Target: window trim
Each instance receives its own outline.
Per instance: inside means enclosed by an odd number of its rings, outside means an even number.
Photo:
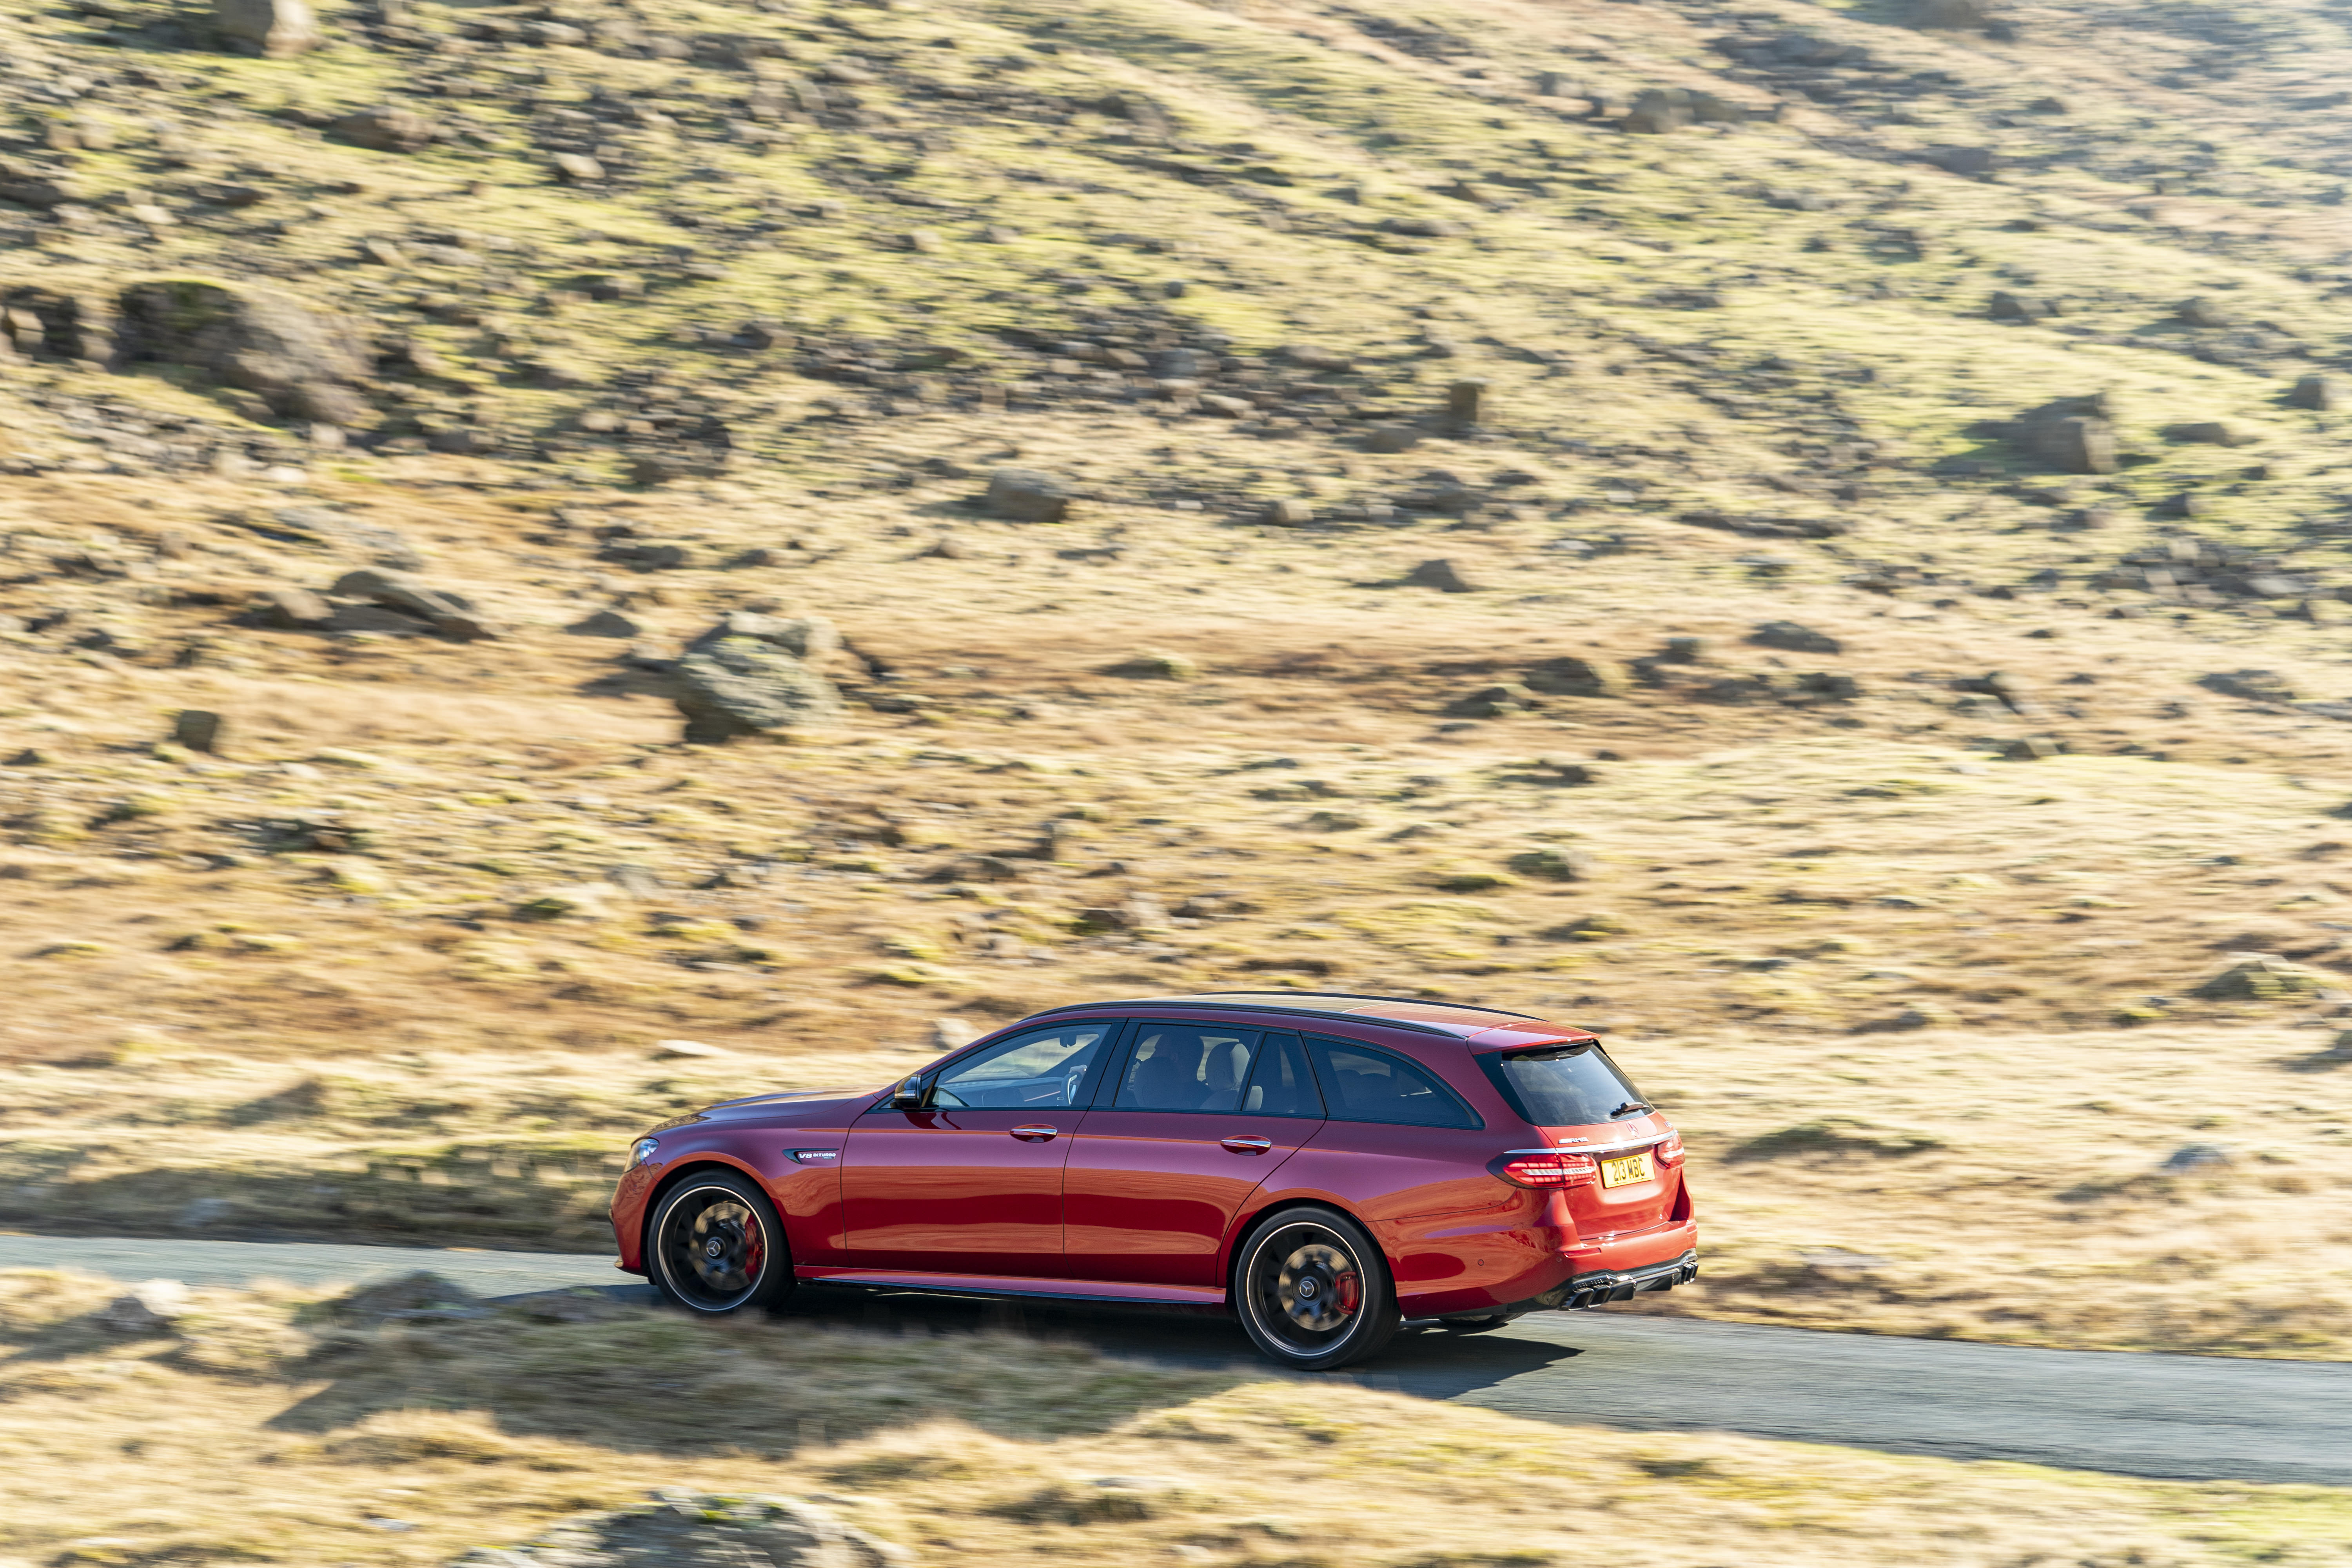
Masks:
[[[1390,1049],[1358,1039],[1301,1031],[1312,1070],[1316,1074],[1325,1106],[1325,1121],[1370,1126],[1412,1127],[1432,1131],[1482,1131],[1487,1126],[1485,1118],[1434,1067]],[[1314,1047],[1318,1044],[1359,1051],[1402,1064],[1430,1079],[1439,1091],[1450,1098],[1467,1121],[1463,1124],[1450,1125],[1361,1118],[1341,1113],[1343,1103],[1330,1084],[1320,1079],[1322,1069],[1318,1053]]]

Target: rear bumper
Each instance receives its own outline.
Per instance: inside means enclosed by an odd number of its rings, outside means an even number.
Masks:
[[[1602,1269],[1577,1275],[1557,1291],[1560,1299],[1549,1304],[1559,1310],[1584,1310],[1605,1302],[1628,1300],[1639,1293],[1665,1290],[1696,1279],[1698,1272],[1697,1252],[1694,1247],[1675,1259],[1630,1269]]]

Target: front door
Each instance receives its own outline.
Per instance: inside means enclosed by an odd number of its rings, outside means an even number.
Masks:
[[[1086,1116],[1065,1173],[1066,1270],[1070,1278],[1141,1284],[1217,1287],[1219,1247],[1249,1194],[1322,1127],[1323,1108],[1297,1036],[1213,1025],[1142,1022],[1132,1026],[1118,1086]]]
[[[1063,1168],[1115,1020],[1088,1020],[1022,1032],[950,1063],[932,1079],[920,1109],[876,1108],[852,1124],[843,1164],[843,1185],[851,1265],[927,1273],[1058,1277],[1063,1271]]]

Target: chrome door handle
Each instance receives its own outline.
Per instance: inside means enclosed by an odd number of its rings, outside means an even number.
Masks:
[[[1222,1139],[1222,1146],[1231,1152],[1237,1153],[1262,1153],[1269,1151],[1273,1145],[1271,1139],[1251,1136],[1235,1136]]]
[[[1058,1129],[1053,1126],[1033,1124],[1011,1128],[1011,1136],[1027,1142],[1049,1142],[1058,1135]]]

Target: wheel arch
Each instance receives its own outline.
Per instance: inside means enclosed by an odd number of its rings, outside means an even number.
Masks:
[[[1222,1270],[1229,1310],[1235,1306],[1236,1276],[1243,1243],[1265,1219],[1291,1209],[1319,1207],[1338,1212],[1357,1226],[1372,1240],[1393,1295],[1397,1281],[1396,1267],[1378,1227],[1357,1209],[1335,1195],[1311,1191],[1294,1191],[1279,1194],[1254,1194],[1254,1203],[1244,1205],[1224,1240]]]
[[[776,1215],[780,1237],[789,1263],[796,1251],[782,1204],[758,1171],[746,1163],[718,1151],[700,1151],[683,1158],[675,1169],[666,1171],[646,1196],[639,1224],[640,1256],[650,1266],[651,1229],[667,1197],[686,1181],[699,1174],[723,1173],[740,1175],[751,1181],[762,1194]]]

